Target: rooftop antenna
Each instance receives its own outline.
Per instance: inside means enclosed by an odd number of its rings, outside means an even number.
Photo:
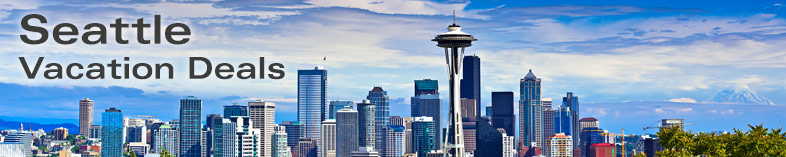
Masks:
[[[456,19],[455,17],[456,15],[455,10],[453,10],[453,25],[457,24],[455,23]]]

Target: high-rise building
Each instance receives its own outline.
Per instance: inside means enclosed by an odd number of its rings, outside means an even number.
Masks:
[[[566,135],[563,133],[557,133],[549,138],[550,142],[549,143],[550,148],[548,152],[548,153],[552,157],[573,157],[573,141],[571,136]]]
[[[91,125],[89,129],[89,136],[87,136],[87,138],[94,139],[100,139],[101,137],[101,129],[102,131],[101,125]]]
[[[508,136],[504,129],[498,128],[502,136],[502,157],[516,157],[517,155],[517,153],[515,145],[515,136]]]
[[[566,107],[570,110],[570,114],[571,122],[570,120],[571,129],[570,133],[571,132],[570,136],[576,137],[576,135],[580,135],[581,131],[582,128],[580,127],[579,118],[579,113],[580,107],[578,97],[574,96],[572,92],[567,92],[566,97],[563,97],[562,108],[566,108]],[[580,144],[581,138],[574,138],[574,148],[578,148]],[[584,136],[580,136],[578,137],[582,137]]]
[[[287,140],[288,138],[287,145],[292,149],[294,149],[298,144],[299,139],[304,137],[303,126],[301,122],[299,121],[283,121],[281,125],[285,127],[287,135]],[[292,152],[297,152],[293,150],[292,150]]]
[[[251,156],[261,156],[261,152],[259,152],[259,148],[262,144],[261,138],[262,134],[260,129],[255,129],[255,122],[251,120],[249,116],[234,116],[229,118],[229,120],[231,123],[230,125],[236,126],[235,130],[235,136],[237,144],[235,145],[236,149],[234,151],[238,157]],[[223,138],[228,138],[225,134]],[[223,149],[227,149],[226,147]]]
[[[79,101],[79,134],[81,134],[85,136],[86,137],[91,137],[89,133],[90,126],[93,125],[93,111],[94,101],[89,99],[90,98],[85,98]]]
[[[475,106],[474,110],[478,112],[481,111],[481,80],[480,73],[481,75],[480,62],[480,58],[475,55],[468,55],[463,57],[463,73],[461,81],[461,86],[460,97],[462,98],[471,99],[475,100]]]
[[[298,140],[300,141],[299,142],[298,146],[299,150],[299,157],[315,157],[319,156],[316,154],[318,153],[317,148],[317,144],[318,140],[314,138],[302,138]]]
[[[520,95],[519,110],[520,114],[519,123],[519,140],[524,146],[535,147],[542,147],[542,143],[543,129],[542,125],[543,121],[542,117],[541,90],[541,79],[536,77],[531,70],[520,82]]]
[[[549,138],[554,135],[555,135],[554,122],[555,112],[552,108],[552,99],[550,98],[542,98],[543,112],[542,110],[543,120],[543,140],[542,138],[543,144],[542,149],[544,153],[542,154],[548,154],[550,148],[549,143],[550,145]]]
[[[441,100],[440,95],[436,95],[424,94],[426,95],[421,95],[413,97],[413,102],[417,101],[419,108],[420,113],[412,115],[418,115],[417,117],[423,116],[432,118],[435,124],[435,137],[433,142],[436,148],[440,148],[442,142],[442,132],[437,130],[441,130],[442,126],[441,119]]]
[[[478,117],[478,111],[481,111],[476,109],[476,100],[472,99],[461,98],[461,118],[471,118],[469,117],[475,118],[477,115]]]
[[[476,147],[477,127],[477,118],[473,117],[465,117],[467,118],[462,118],[463,135],[464,145],[464,149],[465,153],[470,153],[474,151],[475,151]],[[472,100],[470,99],[463,99],[466,100]],[[474,104],[472,108],[473,110],[474,108]],[[474,100],[471,101],[474,103]]]
[[[384,145],[385,145],[383,152],[382,150],[380,156],[387,157],[400,157],[404,155],[406,149],[405,140],[406,142],[405,136],[405,132],[406,128],[402,125],[389,125],[384,128],[385,134],[385,141]]]
[[[572,121],[572,115],[569,107],[560,107],[559,109],[554,111],[555,114],[554,119],[554,132],[557,133],[564,133],[564,134],[569,136],[573,136]]]
[[[111,108],[106,110],[102,114],[102,124],[101,151],[101,155],[107,157],[122,157],[123,141],[122,137],[123,133],[123,116],[120,110],[115,108]]]
[[[149,148],[150,148],[148,144],[141,142],[131,142],[127,144],[128,151],[134,152],[135,155],[144,156],[148,153]]]
[[[375,138],[376,134],[375,129],[376,122],[375,121],[375,105],[368,100],[363,100],[362,102],[357,104],[358,114],[358,142],[359,147],[364,147],[375,148]]]
[[[383,130],[386,126],[390,124],[389,115],[389,98],[386,91],[385,91],[380,87],[375,87],[370,91],[368,93],[367,99],[371,103],[375,105],[375,128],[376,132],[375,145],[375,150],[379,151],[384,150],[384,144],[385,132],[381,130]]]
[[[499,92],[492,92],[491,96],[492,102],[492,107],[493,109],[491,119],[492,117],[492,125],[496,128],[500,128],[505,129],[507,136],[515,137],[515,125],[514,104],[514,95],[512,91],[501,91]]]
[[[341,157],[350,156],[352,151],[357,150],[359,137],[358,136],[359,121],[358,120],[358,112],[348,108],[339,110],[336,114],[336,136],[338,137],[336,143],[336,156]]]
[[[390,125],[398,125],[405,126],[404,122],[404,118],[403,118],[399,116],[392,116],[388,119],[390,119]]]
[[[176,148],[178,140],[177,139],[178,134],[177,130],[169,125],[165,124],[160,126],[153,130],[153,142],[154,140],[153,147],[153,152],[159,154],[163,151],[161,150],[165,150],[168,152],[176,152]]]
[[[137,142],[146,142],[147,140],[147,128],[143,125],[129,125],[125,127],[126,143]]]
[[[255,129],[259,129],[262,135],[260,138],[261,143],[258,151],[261,156],[266,157],[271,156],[272,150],[272,135],[275,124],[275,103],[271,102],[266,102],[259,100],[248,102],[250,120],[253,121]]]
[[[208,139],[208,143],[206,144],[210,153],[208,153],[214,156],[221,156],[221,153],[223,153],[223,120],[222,115],[218,114],[208,114],[206,123],[208,128],[211,129],[211,132]]]
[[[178,129],[180,136],[179,147],[179,156],[192,157],[201,156],[201,130],[202,126],[201,117],[201,110],[202,102],[199,98],[192,96],[188,96],[180,100],[180,125]]]
[[[318,140],[321,133],[320,129],[321,127],[321,122],[327,119],[328,108],[326,100],[327,96],[327,71],[322,67],[315,67],[314,69],[302,70],[298,70],[298,121],[303,122],[304,138],[313,138]]]
[[[65,140],[68,135],[68,129],[61,127],[54,129],[52,133],[54,137],[55,140]]]
[[[318,146],[318,151],[321,155],[318,156],[322,157],[336,157],[336,120],[334,119],[328,119],[322,122],[322,127],[321,131],[322,131],[320,142]]]
[[[225,106],[223,111],[224,113],[223,117],[225,118],[229,118],[233,116],[249,116],[248,107],[248,106],[241,105],[237,104],[234,104]]]
[[[595,127],[589,127],[587,128],[583,128],[581,134],[581,139],[580,150],[583,157],[587,157],[591,156],[589,151],[591,145],[599,143],[606,143],[605,139],[603,135],[604,131],[602,129]]]
[[[437,95],[439,94],[438,89],[438,80],[424,79],[422,80],[414,80],[415,85],[414,94],[416,96],[428,94],[429,95]]]
[[[200,131],[200,143],[201,148],[200,149],[201,151],[200,156],[203,157],[208,157],[208,152],[209,152],[207,148],[208,148],[206,144],[208,140],[207,139],[208,136],[207,136],[209,132],[211,132],[212,131],[208,129],[210,128],[208,128]]]
[[[413,117],[404,117],[402,118],[403,124],[404,127],[405,125],[405,146],[406,148],[405,153],[407,154],[413,155],[414,156],[413,142],[412,137],[413,139],[412,132],[412,123],[414,119]]]
[[[23,131],[20,123],[20,130],[15,130],[11,131],[4,137],[3,142],[0,142],[0,156],[20,156],[31,157],[33,156],[32,151],[33,132],[27,131]],[[10,152],[4,152],[8,150]]]
[[[273,137],[271,141],[272,145],[272,151],[271,156],[274,157],[290,157],[290,150],[288,146],[288,133],[287,135],[285,126],[280,126],[276,125],[274,128]]]
[[[222,119],[222,132],[223,130],[222,139],[222,150],[221,154],[219,157],[223,156],[224,157],[236,157],[237,155],[238,143],[237,139],[238,125],[239,124],[234,121],[230,120],[231,116],[230,118],[226,118]],[[237,117],[241,117],[239,116],[234,116]]]
[[[414,117],[412,124],[412,132],[413,148],[416,153],[420,156],[425,156],[429,152],[437,149],[435,142],[435,135],[437,131],[435,125],[435,123],[432,117]]]
[[[503,134],[496,128],[491,125],[489,120],[484,117],[477,119],[476,127],[476,138],[474,155],[479,157],[484,156],[493,156],[497,157],[502,156],[504,151],[503,142]],[[465,134],[466,137],[469,134]]]
[[[581,118],[578,122],[578,126],[581,131],[576,135],[580,135],[578,140],[580,140],[579,146],[583,147],[580,149],[584,155],[585,157],[588,153],[588,151],[589,145],[584,145],[588,143],[585,141],[587,137],[590,137],[586,135],[585,134],[584,129],[589,128],[599,128],[599,123],[597,119],[595,118],[589,117],[585,117],[587,118]],[[599,143],[603,143],[603,142],[596,140],[592,142]]]
[[[353,107],[353,101],[343,100],[334,100],[329,102],[329,111],[330,111],[328,116],[329,118],[327,119],[336,119],[336,115],[335,117],[336,112],[347,107],[349,107],[351,110]]]
[[[413,97],[411,99],[411,117],[417,117],[421,116],[419,95],[439,95],[438,88],[438,80],[425,79],[423,80],[414,80],[415,86],[414,93],[415,93]]]

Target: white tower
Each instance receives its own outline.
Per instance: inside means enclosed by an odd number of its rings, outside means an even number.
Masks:
[[[459,157],[464,157],[464,152],[463,130],[462,128],[460,98],[460,84],[459,80],[462,76],[462,63],[464,55],[464,49],[471,46],[472,41],[476,41],[477,40],[470,34],[462,32],[460,26],[455,23],[455,11],[454,14],[454,23],[448,27],[448,32],[437,35],[432,41],[438,42],[437,46],[444,48],[449,76],[450,88],[450,99],[448,119],[448,129],[442,149],[444,153],[444,156]]]

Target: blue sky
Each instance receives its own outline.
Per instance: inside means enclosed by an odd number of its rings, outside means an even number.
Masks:
[[[491,91],[518,91],[518,82],[530,68],[543,82],[543,97],[555,99],[557,105],[566,92],[573,92],[581,98],[583,116],[592,116],[601,120],[601,127],[614,131],[624,128],[635,131],[661,118],[684,118],[695,123],[694,130],[729,130],[763,122],[768,128],[784,126],[786,120],[779,113],[785,111],[781,105],[786,103],[786,39],[786,22],[783,5],[786,1],[538,1],[395,1],[391,0],[357,1],[322,0],[292,1],[115,1],[0,1],[0,92],[0,118],[49,122],[76,122],[79,99],[86,97],[96,100],[96,114],[111,106],[120,108],[129,116],[150,114],[165,120],[177,118],[177,100],[190,94],[204,99],[204,113],[221,113],[220,106],[259,98],[278,103],[276,121],[296,120],[296,70],[321,65],[328,68],[329,100],[361,100],[373,86],[382,86],[391,96],[391,115],[409,115],[409,99],[412,95],[413,79],[438,79],[444,94],[447,88],[443,54],[430,40],[450,23],[453,9],[457,11],[457,22],[479,39],[466,53],[480,56],[482,64],[482,104],[489,105]],[[44,25],[50,30],[58,23],[69,22],[80,26],[95,22],[107,25],[117,17],[129,22],[140,17],[150,21],[156,13],[162,15],[164,24],[176,22],[187,23],[193,34],[190,42],[183,45],[108,44],[104,45],[58,45],[51,41],[40,45],[25,45],[17,36],[25,32],[19,26],[21,17],[30,13],[43,14],[50,22]],[[105,63],[128,55],[132,62],[173,63],[176,71],[174,80],[63,80],[26,79],[17,57],[46,57],[45,62],[72,63]],[[266,57],[266,62],[283,62],[287,76],[281,80],[221,80],[213,78],[201,80],[187,80],[188,59],[192,56],[204,56],[215,62],[240,63],[255,62],[257,57]],[[738,86],[747,86],[773,101],[776,106],[707,104],[700,103],[722,89]],[[134,38],[135,30],[126,30],[124,38]]]

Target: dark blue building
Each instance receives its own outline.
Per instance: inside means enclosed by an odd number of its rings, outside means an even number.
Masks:
[[[460,95],[461,98],[472,99],[476,100],[476,106],[475,111],[479,112],[483,110],[481,110],[481,97],[480,93],[481,93],[480,61],[479,57],[475,55],[469,56],[464,56],[463,60],[463,64],[462,71],[463,71],[462,78],[460,84],[461,88]],[[481,115],[480,113],[476,115]]]
[[[507,136],[515,136],[515,125],[514,104],[514,95],[512,91],[504,91],[500,92],[492,92],[492,123],[495,128],[500,128],[505,129]]]
[[[563,97],[563,103],[561,107],[562,108],[569,108],[570,112],[571,124],[571,133],[578,134],[581,132],[580,127],[579,118],[580,120],[579,113],[579,106],[578,97],[574,96],[572,92],[567,92],[567,93],[566,97]],[[582,139],[575,139],[574,137],[574,148],[578,148],[577,147],[580,143]]]
[[[243,105],[233,104],[231,105],[224,106],[224,113],[223,118],[229,118],[233,116],[249,116],[248,107]]]

